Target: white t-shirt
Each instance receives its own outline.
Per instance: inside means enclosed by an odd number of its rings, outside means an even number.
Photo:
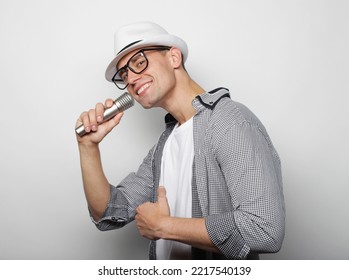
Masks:
[[[194,154],[193,131],[193,118],[192,118],[180,126],[176,125],[165,144],[162,157],[160,181],[159,185],[165,187],[170,208],[170,216],[192,218],[192,167]],[[179,242],[159,239],[156,244],[156,249],[157,259],[191,259],[191,246]]]

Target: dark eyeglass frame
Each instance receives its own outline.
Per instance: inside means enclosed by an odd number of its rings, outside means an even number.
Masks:
[[[112,78],[113,83],[117,86],[118,89],[123,90],[127,88],[129,84],[127,82],[126,86],[125,83],[123,79],[118,75],[120,72],[126,70],[127,72],[129,68],[133,73],[138,74],[144,72],[147,68],[149,64],[148,58],[146,57],[145,52],[148,51],[159,51],[170,50],[171,48],[172,47],[164,46],[160,46],[158,47],[151,47],[142,49],[135,53],[127,62],[124,66],[118,69]],[[141,71],[137,71],[133,69],[129,65],[129,64],[135,56],[139,55],[140,53],[142,54],[144,58],[146,63],[145,67]],[[120,86],[123,85],[125,86]]]

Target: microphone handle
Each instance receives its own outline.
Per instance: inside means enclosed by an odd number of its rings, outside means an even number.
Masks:
[[[103,116],[103,121],[97,125],[99,125],[109,120],[114,117],[114,116],[120,112],[124,111],[134,105],[134,100],[132,96],[129,93],[125,92],[125,93],[116,99],[111,107],[105,109]],[[88,133],[85,130],[83,125],[81,125],[75,129],[76,133],[81,137]]]

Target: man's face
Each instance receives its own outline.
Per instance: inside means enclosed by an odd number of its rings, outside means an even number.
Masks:
[[[141,74],[137,74],[128,69],[127,70],[127,79],[128,85],[127,90],[135,99],[138,102],[145,108],[160,107],[164,108],[165,106],[167,97],[175,85],[174,69],[171,63],[171,50],[167,51],[161,51],[151,50],[149,51],[144,51],[143,53],[148,61],[148,66]],[[131,52],[124,56],[118,63],[118,69],[126,65],[129,61],[133,59],[134,55],[138,53],[140,49]],[[148,48],[142,48],[146,50]]]

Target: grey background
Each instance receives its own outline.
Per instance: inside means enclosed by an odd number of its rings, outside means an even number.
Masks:
[[[80,175],[78,152],[73,128],[78,115],[98,102],[110,97],[115,98],[121,93],[104,79],[104,71],[113,56],[113,32],[122,24],[139,20],[151,20],[163,25],[168,31],[183,38],[189,45],[187,68],[193,78],[207,90],[222,86],[231,89],[233,99],[243,103],[252,109],[264,123],[282,159],[287,215],[286,236],[282,250],[278,254],[262,256],[266,259],[349,259],[348,195],[349,175],[348,169],[349,147],[348,99],[349,87],[349,31],[349,1],[315,0],[292,1],[182,0],[173,1],[153,0],[146,1],[38,0],[0,0],[0,89],[1,99],[0,122],[1,135],[0,156],[0,259],[147,259],[148,241],[139,236],[133,223],[118,231],[100,233],[89,220]],[[138,105],[126,112],[121,125],[101,144],[105,171],[110,181],[116,184],[130,171],[135,170],[162,130],[164,113],[161,109],[145,110]]]

